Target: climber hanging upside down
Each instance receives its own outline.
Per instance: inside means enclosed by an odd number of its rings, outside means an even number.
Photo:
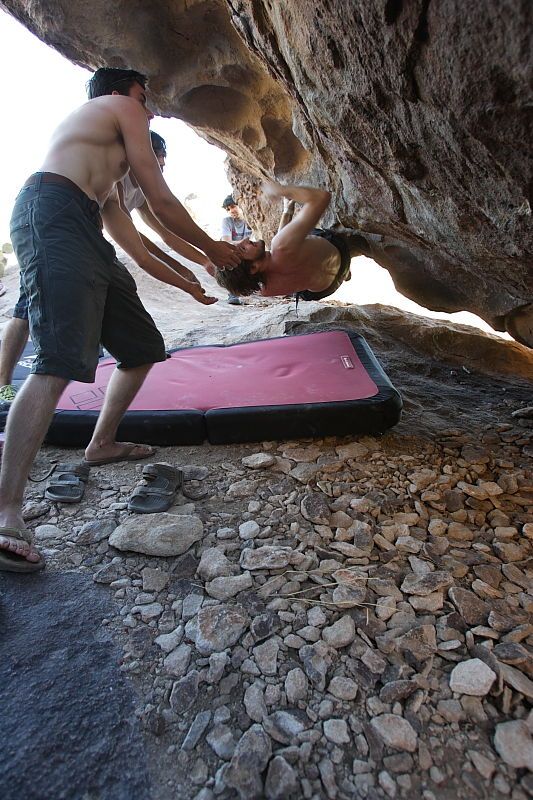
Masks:
[[[289,185],[283,186],[273,180],[263,183],[263,194],[270,199],[284,199],[284,210],[278,231],[272,240],[270,252],[266,248],[263,240],[253,242],[245,239],[241,243],[242,260],[238,266],[233,268],[216,268],[212,271],[219,285],[238,296],[246,296],[256,293],[266,297],[296,295],[303,300],[318,300],[333,294],[342,283],[350,278],[350,264],[351,258],[362,253],[364,242],[361,237],[341,235],[330,229],[319,229],[315,227],[327,208],[331,198],[330,192],[315,188]],[[296,203],[302,205],[299,213],[293,218]]]

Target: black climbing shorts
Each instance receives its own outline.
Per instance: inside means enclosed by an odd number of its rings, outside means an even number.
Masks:
[[[114,248],[102,235],[102,225],[98,204],[87,196],[78,186],[62,176],[56,176],[52,173],[35,173],[26,183],[17,197],[11,220],[11,238],[21,272],[21,297],[16,309],[24,309],[23,300],[27,300],[30,331],[36,354],[31,372],[89,383],[93,381],[98,360],[100,342],[117,360],[118,368],[131,368],[166,360],[163,338],[138,297],[135,281],[125,267],[117,260]],[[15,315],[24,318],[20,311]]]

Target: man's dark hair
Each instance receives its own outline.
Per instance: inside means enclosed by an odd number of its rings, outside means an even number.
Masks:
[[[162,136],[153,131],[150,131],[150,135],[152,147],[157,156],[160,152],[165,158],[167,154],[166,143]]]
[[[98,97],[112,94],[113,90],[122,95],[127,96],[132,85],[137,83],[146,88],[147,79],[146,76],[134,70],[102,67],[96,70],[92,77],[86,84],[87,95],[90,100]]]
[[[216,268],[214,277],[219,285],[230,293],[239,296],[248,296],[259,291],[263,288],[265,282],[263,273],[259,272],[251,274],[250,269],[254,261],[245,260],[241,260],[238,266],[232,269],[225,269]]]
[[[228,195],[224,200],[222,206],[225,210],[226,209],[231,206],[236,206],[237,204],[232,195]]]

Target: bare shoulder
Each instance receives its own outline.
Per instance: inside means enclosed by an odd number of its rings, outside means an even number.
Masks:
[[[106,95],[89,101],[85,105],[86,108],[92,108],[108,112],[115,115],[119,118],[136,119],[146,120],[146,114],[141,104],[133,98],[127,96],[117,95]]]

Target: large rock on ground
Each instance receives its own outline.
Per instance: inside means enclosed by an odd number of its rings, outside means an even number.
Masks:
[[[176,556],[184,553],[203,536],[203,525],[199,517],[186,515],[181,516],[164,513],[132,516],[114,530],[109,539],[109,544],[120,550],[138,552],[154,556]]]

